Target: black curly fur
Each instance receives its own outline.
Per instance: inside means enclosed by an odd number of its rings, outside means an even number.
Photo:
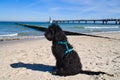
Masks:
[[[64,55],[65,50],[66,52],[66,47],[67,46],[58,44],[59,41],[68,42],[68,47],[71,48],[73,47],[69,44],[69,43],[65,34],[59,26],[60,25],[55,24],[51,24],[48,28],[48,29],[45,33],[45,37],[50,41],[52,41],[52,52],[56,59],[56,63],[55,72],[54,70],[53,74],[63,76],[74,75],[80,73],[85,74],[92,75],[107,74],[104,72],[99,72],[87,71],[83,71],[82,69],[82,65],[79,57],[76,51],[74,51],[74,50],[69,53],[70,54]]]

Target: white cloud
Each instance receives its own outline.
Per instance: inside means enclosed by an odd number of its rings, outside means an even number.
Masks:
[[[41,11],[39,8],[40,11],[36,11],[39,9],[32,9],[31,12],[32,15],[41,15],[52,16],[57,18],[57,17],[61,18],[65,19],[63,18],[67,18],[71,17],[70,18],[74,17],[78,18],[82,17],[83,18],[97,18],[111,16],[109,17],[114,16],[118,16],[119,13],[120,15],[120,9],[119,11],[120,7],[119,4],[120,3],[116,2],[120,0],[98,0],[100,1],[96,0],[71,0],[67,1],[69,0],[62,0],[60,2],[58,1],[50,0],[46,1],[48,0],[43,0],[45,1],[41,1],[46,5],[42,5]],[[30,9],[32,7],[38,8],[41,3],[39,2],[42,2],[38,0],[36,1],[35,1],[32,3],[26,5],[25,8],[29,8]],[[45,7],[45,11],[44,8],[43,7]],[[61,3],[62,3],[64,4],[60,4]],[[43,9],[44,11],[42,11]]]
[[[58,7],[53,7],[49,9],[52,11],[57,11],[62,9],[64,8]]]

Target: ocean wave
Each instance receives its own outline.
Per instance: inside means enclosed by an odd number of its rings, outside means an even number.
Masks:
[[[114,26],[110,27],[112,26],[105,27],[101,27],[95,26],[91,27],[87,26],[89,27],[85,27],[85,29],[111,29],[120,28],[119,26]]]
[[[105,32],[98,32],[86,33],[89,34],[104,34],[109,33],[107,34],[112,33],[120,33],[120,31],[109,31]]]
[[[0,37],[12,36],[17,36],[19,34],[17,33],[10,33],[8,34],[0,34]]]
[[[0,37],[0,41],[4,41],[17,40],[25,40],[38,39],[42,39],[46,37],[42,36],[14,36],[10,37],[6,36],[8,37]]]

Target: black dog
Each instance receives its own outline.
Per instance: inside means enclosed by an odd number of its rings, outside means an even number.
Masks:
[[[76,51],[74,51],[72,46],[70,45],[64,32],[57,24],[51,24],[48,29],[45,33],[45,37],[50,41],[52,41],[52,52],[56,59],[56,63],[55,72],[54,70],[53,74],[63,76],[74,75],[80,73],[89,74],[87,75],[92,75],[107,74],[104,72],[100,72],[84,71],[82,69],[82,65],[79,57]]]

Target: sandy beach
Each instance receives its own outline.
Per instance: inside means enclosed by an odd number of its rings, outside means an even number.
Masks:
[[[77,51],[81,59],[81,60],[83,66],[83,70],[100,71],[106,72],[107,73],[115,75],[113,76],[109,76],[105,74],[103,75],[97,75],[99,76],[94,75],[78,74],[77,75],[64,77],[65,76],[56,76],[51,74],[52,68],[55,64],[55,59],[53,55],[52,56],[51,47],[52,43],[46,40],[45,38],[28,40],[20,40],[4,41],[0,41],[0,80],[120,80],[120,33],[111,33],[107,34],[96,34],[98,35],[111,38],[111,39],[100,38],[85,36],[68,36],[68,40],[73,46],[75,51],[76,50]]]

